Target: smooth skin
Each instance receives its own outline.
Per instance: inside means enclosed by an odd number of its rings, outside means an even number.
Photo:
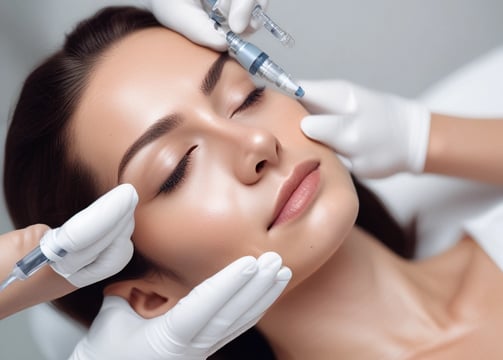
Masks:
[[[14,282],[0,293],[0,320],[25,308],[68,294],[78,288],[69,282],[54,271],[48,266],[40,270],[27,280]],[[10,273],[16,261],[20,259],[39,244],[40,239],[43,235],[50,228],[45,225],[39,224],[4,234],[0,236],[0,275],[4,278]]]
[[[267,251],[279,252],[294,274],[294,281],[311,273],[333,252],[351,227],[357,208],[356,196],[348,173],[328,148],[309,141],[294,125],[307,113],[300,104],[286,96],[267,90],[258,104],[236,112],[255,87],[248,74],[235,61],[226,61],[219,80],[209,96],[201,92],[201,83],[220,54],[191,44],[184,38],[168,30],[156,29],[138,32],[112,49],[97,68],[79,106],[72,126],[75,142],[74,152],[94,171],[104,191],[116,184],[119,165],[125,153],[138,138],[160,118],[177,114],[182,124],[138,151],[125,167],[120,181],[134,184],[140,199],[135,214],[136,227],[133,236],[136,248],[157,263],[169,264],[169,268],[181,281],[181,292],[186,292],[203,279],[237,258],[246,255],[258,256]],[[273,219],[275,204],[280,188],[296,167],[307,161],[319,161],[323,179],[315,196],[318,206],[307,214],[301,222],[293,222],[291,226],[268,229]],[[170,194],[159,193],[161,187],[182,159],[193,148],[185,180]],[[316,229],[326,229],[323,241],[319,240],[314,244],[306,241],[294,242],[291,237],[300,234],[305,239]],[[312,253],[312,257],[298,257],[302,253]],[[341,224],[332,222],[334,216],[341,219]]]
[[[431,126],[428,150],[424,172],[455,176],[496,184],[503,184],[503,146],[501,146],[501,134],[503,134],[503,118],[468,118],[432,113],[431,118]]]
[[[475,243],[467,237],[450,251],[424,262],[410,262],[397,258],[370,236],[354,226],[358,203],[348,172],[328,148],[307,139],[298,126],[307,112],[297,101],[268,89],[256,104],[242,108],[255,86],[244,70],[232,61],[226,62],[213,91],[202,92],[203,80],[221,54],[197,46],[167,29],[150,29],[133,34],[113,47],[96,67],[72,124],[73,155],[90,166],[104,192],[121,181],[133,183],[140,197],[135,215],[136,227],[133,238],[136,248],[167,271],[159,275],[114,284],[107,289],[107,294],[122,296],[140,316],[151,317],[162,314],[201,280],[221,268],[233,259],[245,255],[257,255],[270,250],[278,252],[294,275],[284,293],[258,324],[280,359],[382,358],[390,359],[486,358],[503,353],[500,343],[490,336],[501,332],[503,290],[502,273]],[[295,169],[307,161],[319,162],[320,180],[307,207],[296,217],[270,228],[279,190]],[[176,113],[177,126],[139,149],[124,167],[119,180],[117,173],[125,153],[158,119]],[[160,192],[166,182],[188,153],[190,157],[183,182],[167,193]]]
[[[184,359],[189,352],[195,358],[203,358],[256,323],[266,308],[278,297],[292,275],[287,267],[279,267],[282,261],[276,253],[264,253],[257,260],[249,256],[236,261],[200,284],[174,309],[151,321],[140,321],[127,305],[113,297],[105,299],[107,311],[100,312],[101,325],[96,321],[91,332],[79,344],[73,355],[80,359],[91,358],[120,358],[144,356],[149,357],[154,351],[151,337],[147,340],[136,330],[140,326],[151,334],[158,333],[158,340],[173,359],[178,356]],[[65,295],[77,288],[99,280],[114,273],[124,266],[133,251],[130,240],[119,242],[117,238],[124,240],[123,233],[132,230],[132,223],[117,222],[102,215],[113,212],[100,210],[99,220],[73,221],[73,229],[79,235],[72,236],[69,243],[60,244],[70,253],[51,267],[60,274],[55,274],[50,267],[44,268],[27,281],[17,282],[0,295],[0,319],[24,308]],[[195,42],[222,50],[226,49],[227,45],[224,37],[214,30],[213,23],[202,9],[200,1],[184,0],[166,2],[153,0],[144,2],[161,23],[184,34]],[[0,239],[0,274],[3,279],[10,271],[14,263],[37,245],[42,235],[48,228],[44,225],[38,225],[3,235]],[[258,25],[251,17],[251,10],[256,4],[254,0],[222,1],[231,29],[237,33],[254,31]],[[118,336],[120,341],[127,338],[130,344],[136,344],[134,349],[120,348],[126,353],[119,353],[113,344],[99,342],[100,338],[109,338],[109,334],[117,335],[121,331],[124,336]],[[102,227],[107,220],[118,227],[119,231],[111,232],[106,238],[93,236],[100,223]],[[234,264],[241,264],[246,260],[255,264],[253,272],[245,266],[245,270]],[[248,304],[247,308],[238,308],[232,304],[244,298]],[[104,320],[112,311],[118,321],[108,322]],[[174,352],[168,347],[172,338],[178,349]],[[257,1],[264,9],[267,5],[267,0]],[[185,341],[185,346],[179,347],[180,338]],[[271,264],[271,258],[278,260]],[[247,275],[242,278],[242,270]],[[169,329],[164,327],[169,322]],[[207,347],[201,348],[203,342]],[[80,224],[85,230],[79,229]]]

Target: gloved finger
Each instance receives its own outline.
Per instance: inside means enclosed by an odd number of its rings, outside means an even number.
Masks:
[[[356,112],[357,106],[357,100],[351,84],[345,81],[337,80],[331,80],[309,81],[304,80],[299,82],[299,85],[304,89],[305,95],[299,100],[309,112],[313,114],[350,114]]]
[[[305,117],[301,122],[301,128],[305,135],[310,138],[326,145],[333,149],[341,162],[351,172],[354,165],[351,158],[354,154],[353,150],[354,146],[359,140],[357,132],[348,124],[354,120],[352,116],[322,115],[311,115]]]
[[[255,0],[241,0],[237,1],[232,1],[230,5],[228,20],[229,26],[231,30],[237,33],[241,33],[245,31],[248,27],[250,23],[252,16],[252,11],[257,4],[256,4]]]
[[[335,154],[343,165],[349,172],[353,171],[353,164],[351,160],[345,156],[337,153]]]
[[[268,7],[269,1],[270,0],[257,0],[256,3],[262,7],[263,11],[266,11]]]
[[[133,186],[129,184],[123,184],[118,186],[101,197],[88,207],[75,215],[62,225],[57,232],[57,236],[53,238],[57,246],[64,249],[68,252],[74,252],[87,247],[91,244],[102,238],[116,227],[124,217],[132,218],[132,211],[138,203],[138,196]]]
[[[207,14],[201,11],[201,12],[194,13],[193,17],[194,21],[188,24],[180,19],[175,19],[172,24],[172,29],[188,38],[193,42],[200,45],[211,48],[217,51],[226,51],[228,46],[225,35],[222,31],[218,31],[215,27],[214,21],[209,18]]]
[[[201,331],[194,340],[195,343],[200,343],[209,345],[213,344],[215,340],[219,339],[227,335],[230,327],[237,321],[242,322],[233,328],[238,328],[242,325],[250,320],[242,315],[249,312],[271,288],[274,285],[277,274],[281,267],[282,263],[282,259],[277,253],[271,252],[266,252],[257,259],[258,269],[253,278],[249,281],[218,311]],[[266,309],[262,309],[258,313],[255,311],[250,311],[255,318]]]
[[[224,345],[232,340],[256,324],[271,305],[277,300],[288,284],[292,276],[292,273],[290,269],[286,267],[282,267],[276,275],[273,285],[244,313],[240,316],[236,322],[226,331],[224,336],[211,348],[213,353]]]
[[[130,239],[134,226],[133,210],[131,208],[130,212],[130,216],[126,216],[120,220],[112,230],[112,231],[101,238],[97,239],[87,247],[78,251],[68,253],[66,256],[55,262],[52,266],[54,270],[61,274],[66,276],[75,272],[94,261],[98,256],[114,242],[120,241],[122,239]]]
[[[257,297],[257,301],[244,313],[242,314],[228,331],[230,333],[242,328],[243,325],[256,324],[271,305],[274,303],[284,290],[288,284],[292,276],[291,270],[284,265],[276,274],[272,285],[268,289],[266,293],[259,297]]]
[[[105,332],[105,329],[113,329],[114,333],[123,332],[124,330],[137,328],[146,320],[139,316],[130,305],[127,300],[119,296],[111,295],[104,296],[104,298],[98,314],[93,321],[92,325],[88,334],[92,336],[96,334],[99,336]],[[111,339],[106,339],[107,343]]]
[[[218,51],[223,51],[227,49],[227,43],[224,34],[215,29],[214,22],[202,8],[199,1],[153,1],[151,9],[158,21],[167,27],[181,34],[197,44],[212,48]]]
[[[105,296],[102,305],[89,330],[84,338],[80,340],[68,360],[113,359],[126,359],[124,352],[132,357],[141,353],[143,348],[133,341],[139,337],[135,332],[136,329],[140,328],[145,319],[140,317],[130,306],[125,299],[118,296]],[[131,345],[136,346],[136,351],[128,351],[124,349],[127,345]]]
[[[282,259],[277,253],[271,252],[267,252],[260,256],[257,262],[259,269],[255,275],[226,305],[217,315],[215,318],[219,317],[225,319],[233,323],[237,321],[243,323],[249,321],[242,315],[250,313],[249,317],[255,317],[267,309],[262,307],[262,299],[269,303],[269,298],[267,295],[278,281],[287,284],[291,277],[291,271],[287,268],[282,266]],[[260,311],[251,311],[251,309],[258,307]]]
[[[335,150],[337,150],[339,144],[337,140],[343,135],[346,127],[345,118],[333,115],[310,115],[303,118],[300,125],[303,132],[307,137],[323,143],[331,147]]]
[[[132,241],[128,238],[124,238],[119,241],[115,241],[101,253],[95,260],[84,267],[67,278],[70,283],[80,288],[102,280],[116,274],[125,267],[133,255],[134,247]]]
[[[165,340],[162,335],[168,333],[176,337],[175,342],[181,346],[190,343],[193,338],[224,305],[234,296],[237,291],[253,277],[257,270],[257,260],[250,256],[246,256],[239,259],[229,265],[225,268],[203,282],[196,287],[162,318],[162,322],[155,324],[149,330],[149,337],[152,342],[156,342],[162,348]],[[165,330],[160,331],[156,327],[160,327]]]
[[[251,17],[248,25],[243,32],[240,32],[241,36],[246,36],[252,34],[262,27],[263,25],[263,19],[259,16],[253,16],[253,10],[252,11],[252,15]],[[259,5],[262,9],[262,11],[266,12],[267,4],[268,6],[268,1],[266,0],[257,0],[255,5]],[[255,7],[251,8],[255,9]]]

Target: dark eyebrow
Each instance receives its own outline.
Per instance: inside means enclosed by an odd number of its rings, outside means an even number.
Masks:
[[[131,160],[141,149],[180,125],[183,122],[179,115],[173,114],[164,117],[158,120],[128,148],[123,156],[119,165],[117,175],[118,183],[120,183],[123,174],[127,165]],[[211,94],[220,79],[223,67],[230,58],[227,52],[223,52],[212,65],[204,77],[200,87],[203,94],[207,96]]]
[[[227,52],[223,52],[212,65],[208,71],[202,82],[200,87],[204,95],[208,96],[211,94],[219,80],[224,66],[225,64],[230,58]]]
[[[119,165],[117,175],[118,183],[120,183],[123,174],[127,165],[131,160],[142,148],[181,125],[182,119],[178,114],[172,114],[163,117],[158,120],[147,129],[126,151],[123,156]]]

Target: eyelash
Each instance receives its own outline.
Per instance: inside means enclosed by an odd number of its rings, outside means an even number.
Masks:
[[[247,97],[244,101],[231,115],[231,117],[238,113],[239,113],[257,104],[261,100],[264,93],[265,87],[258,87],[253,90]]]
[[[190,165],[192,151],[198,147],[196,146],[192,146],[177,165],[173,172],[169,176],[166,181],[162,184],[159,190],[159,194],[162,193],[168,193],[172,192],[178,188],[182,183],[184,181],[187,169]]]
[[[169,176],[166,181],[162,184],[159,190],[159,194],[164,193],[170,193],[177,189],[181,185],[185,178],[187,169],[190,165],[191,159],[191,153],[198,146],[192,146],[183,157],[174,170]],[[264,93],[265,87],[260,87],[255,89],[251,92],[249,94],[240,106],[233,112],[231,116],[243,111],[257,104],[261,99]]]

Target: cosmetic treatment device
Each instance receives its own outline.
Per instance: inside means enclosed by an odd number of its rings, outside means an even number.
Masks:
[[[54,245],[49,247],[48,244],[45,240],[49,236],[55,236],[55,230],[49,230],[44,235],[40,242],[40,244],[15,264],[11,272],[0,285],[0,291],[2,291],[13,282],[16,280],[24,280],[28,278],[44,266],[49,264],[53,261],[48,257],[55,258],[63,258],[67,253],[65,250]]]
[[[288,94],[299,98],[304,95],[304,90],[292,79],[290,75],[274,62],[270,58],[267,54],[256,46],[244,40],[229,29],[227,20],[219,7],[218,0],[201,0],[203,7],[210,17],[215,23],[215,28],[224,32],[229,49],[229,53],[252,75],[256,75],[265,80],[273,84]],[[292,36],[285,31],[278,25],[265,13],[260,5],[256,5],[252,11],[252,16],[261,23],[264,28],[268,31],[285,46],[292,47],[294,43]]]

